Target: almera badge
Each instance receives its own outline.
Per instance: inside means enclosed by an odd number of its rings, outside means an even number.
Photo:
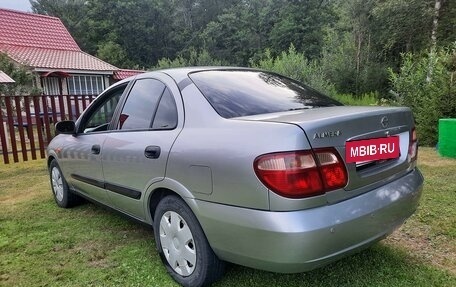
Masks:
[[[398,158],[400,154],[399,137],[394,135],[393,137],[389,137],[372,139],[364,140],[352,141],[346,142],[346,163],[361,162],[381,160],[387,159]]]

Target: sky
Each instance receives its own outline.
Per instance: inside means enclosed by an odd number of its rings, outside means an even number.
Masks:
[[[30,6],[29,0],[0,0],[0,8],[3,8],[17,10],[27,12],[31,12],[31,4]]]

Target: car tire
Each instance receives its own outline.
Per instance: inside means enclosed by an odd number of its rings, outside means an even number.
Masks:
[[[217,257],[210,246],[202,229],[197,219],[191,210],[182,199],[174,195],[170,195],[163,198],[159,203],[156,209],[154,217],[154,232],[156,245],[160,256],[168,272],[172,277],[176,281],[183,286],[188,287],[196,287],[209,285],[221,277],[224,272],[224,262]]]
[[[65,208],[69,208],[79,204],[82,202],[82,198],[71,192],[61,170],[56,160],[55,159],[51,161],[49,168],[51,186],[53,194],[54,199],[56,203],[59,207]]]

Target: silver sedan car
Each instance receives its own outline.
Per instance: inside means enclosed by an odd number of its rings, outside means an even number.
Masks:
[[[153,227],[157,249],[170,275],[183,286],[203,286],[212,283],[223,274],[224,261],[275,272],[292,273],[310,270],[365,248],[382,239],[403,223],[417,208],[424,180],[416,166],[417,144],[414,120],[410,109],[402,107],[349,107],[321,94],[305,85],[274,73],[249,69],[221,67],[217,68],[184,68],[149,72],[116,83],[97,97],[76,122],[64,121],[56,125],[57,135],[48,146],[48,164],[53,193],[57,205],[65,208],[73,206],[83,198],[105,205]]]

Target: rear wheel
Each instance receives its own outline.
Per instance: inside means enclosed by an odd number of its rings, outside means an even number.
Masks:
[[[160,201],[157,207],[154,218],[154,231],[157,248],[161,258],[171,276],[180,284],[187,287],[206,286],[214,282],[223,274],[224,268],[224,263],[218,259],[209,245],[200,225],[195,216],[182,199],[176,196],[167,196]]]
[[[74,194],[70,191],[67,183],[55,158],[51,163],[49,168],[51,185],[55,201],[59,207],[68,208],[79,204],[82,200],[80,197]]]

